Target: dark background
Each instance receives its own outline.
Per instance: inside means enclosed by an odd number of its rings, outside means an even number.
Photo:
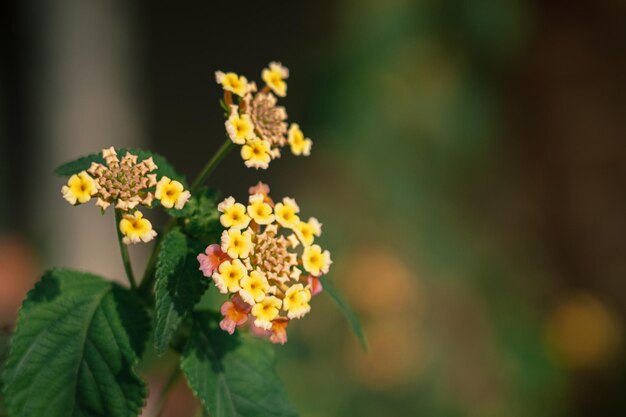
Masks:
[[[98,2],[9,0],[2,12],[3,37],[0,94],[0,323],[13,324],[18,303],[44,269],[62,263],[114,276],[120,271],[111,224],[90,208],[71,209],[60,198],[61,181],[50,174],[57,164],[110,145],[147,147],[162,154],[192,178],[224,140],[223,117],[218,105],[220,88],[214,81],[214,70],[235,71],[259,82],[261,69],[274,59],[290,67],[288,96],[283,100],[291,121],[297,121],[314,143],[311,158],[282,157],[266,171],[246,170],[236,152],[228,156],[209,182],[239,198],[259,179],[271,184],[273,195],[296,197],[306,215],[316,215],[324,224],[323,242],[336,260],[330,273],[361,315],[372,346],[370,354],[362,354],[339,313],[324,296],[314,300],[312,315],[290,327],[290,343],[277,349],[278,367],[302,416],[389,415],[452,416],[620,416],[626,414],[626,376],[623,335],[626,306],[626,3],[620,1],[360,0],[301,2]],[[172,416],[193,415],[195,407],[183,385],[170,405]],[[158,387],[161,370],[148,366],[144,372]],[[139,265],[144,258],[140,248],[132,253]]]

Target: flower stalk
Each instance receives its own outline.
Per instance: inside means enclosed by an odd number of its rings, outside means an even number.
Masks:
[[[204,167],[201,172],[194,181],[191,187],[191,192],[192,194],[196,193],[199,189],[207,180],[211,174],[224,157],[228,154],[235,144],[229,139],[227,139],[218,150],[214,155],[207,163]]]
[[[175,223],[175,219],[171,218],[162,230],[151,254],[147,265],[144,274],[139,290],[143,294],[150,294],[153,285],[156,278],[155,275],[156,265],[160,249],[160,238],[165,235],[171,230]],[[196,193],[199,189],[208,179],[217,166],[232,149],[234,145],[232,141],[227,139],[204,167],[193,183],[190,190],[192,195]]]
[[[123,217],[123,212],[119,209],[115,209],[115,224],[121,256],[124,267],[131,289],[136,290],[137,286],[129,256],[128,249],[127,245],[123,242],[124,236],[119,227],[119,225]]]

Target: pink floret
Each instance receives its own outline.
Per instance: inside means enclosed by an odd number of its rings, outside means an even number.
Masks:
[[[225,261],[230,259],[230,257],[222,251],[219,244],[210,244],[206,249],[204,254],[200,254],[196,257],[200,265],[199,269],[200,269],[205,277],[211,277],[220,264]]]

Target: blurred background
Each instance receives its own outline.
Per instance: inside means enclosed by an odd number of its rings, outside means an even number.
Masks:
[[[285,104],[291,121],[298,122],[314,144],[311,158],[282,157],[266,171],[247,170],[235,152],[228,156],[209,184],[241,199],[258,179],[270,183],[273,196],[294,196],[307,216],[314,215],[324,223],[323,245],[333,253],[332,277],[361,316],[372,350],[363,354],[338,310],[326,296],[314,298],[312,314],[290,327],[289,344],[277,348],[278,368],[302,417],[363,416],[626,416],[626,369],[624,337],[626,305],[626,3],[619,0],[578,1],[502,0],[341,0],[250,2],[49,1],[15,0],[3,5],[0,109],[0,324],[10,330],[22,298],[44,270],[58,264],[88,270],[116,279],[122,275],[111,211],[103,219],[94,207],[71,208],[60,196],[62,181],[51,173],[58,164],[112,145],[149,148],[164,155],[191,179],[224,140],[223,116],[218,104],[221,90],[214,80],[214,70],[235,71],[259,82],[261,69],[271,60],[280,61],[292,70]],[[194,416],[197,406],[182,382],[168,405],[168,416]],[[142,371],[156,394],[169,370],[147,366]],[[136,269],[141,269],[148,248],[132,248]]]

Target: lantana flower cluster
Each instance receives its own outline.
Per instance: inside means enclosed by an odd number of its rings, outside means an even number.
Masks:
[[[123,243],[128,244],[151,241],[158,234],[153,229],[151,222],[138,210],[138,206],[151,208],[154,200],[159,200],[164,207],[182,209],[190,197],[190,192],[185,190],[183,185],[179,182],[163,176],[157,181],[156,171],[158,167],[150,157],[138,162],[138,156],[127,151],[120,160],[115,149],[111,147],[101,151],[105,163],[92,162],[90,168],[70,177],[67,184],[63,186],[61,191],[64,199],[73,205],[86,203],[92,199],[96,199],[95,205],[101,208],[103,213],[110,205],[124,213],[118,227],[124,236]]]
[[[267,337],[274,343],[284,344],[287,340],[286,328],[290,320],[302,318],[309,313],[311,298],[322,290],[319,278],[322,274],[328,273],[331,263],[330,253],[313,242],[321,235],[321,225],[313,216],[306,221],[299,218],[300,209],[295,200],[287,197],[276,203],[269,197],[269,187],[262,183],[250,188],[248,204],[239,203],[232,197],[228,197],[217,206],[221,213],[220,222],[225,228],[221,237],[221,244],[210,244],[204,253],[197,255],[201,270],[205,276],[211,278],[220,292],[229,295],[229,299],[220,307],[224,319],[219,323],[222,329],[232,334],[236,327],[249,322],[251,330],[256,334]]]
[[[256,83],[250,82],[244,77],[232,72],[225,73],[221,71],[216,71],[216,81],[224,88],[224,102],[228,110],[228,118],[225,124],[228,135],[235,144],[241,145],[241,155],[246,166],[250,167],[266,169],[272,159],[280,158],[282,148],[289,144],[291,150],[294,155],[310,155],[312,144],[311,139],[305,137],[298,124],[293,123],[289,126],[287,122],[287,114],[285,108],[277,105],[277,96],[286,97],[287,87],[286,79],[290,76],[287,68],[276,62],[272,62],[262,72],[262,76],[265,86],[258,92]]]

